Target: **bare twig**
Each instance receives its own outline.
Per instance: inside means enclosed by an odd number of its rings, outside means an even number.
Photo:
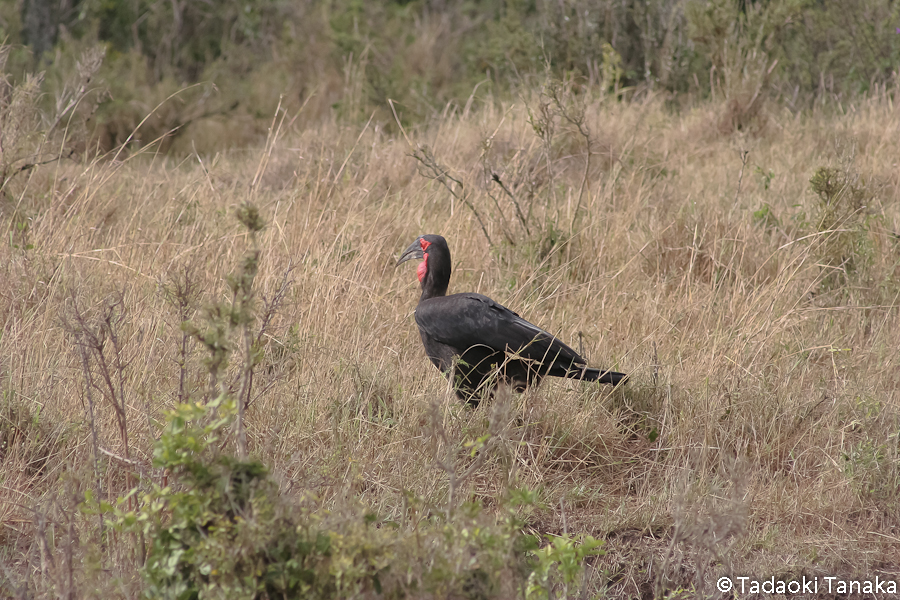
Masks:
[[[508,243],[514,246],[515,244],[515,240],[507,226],[507,220],[498,200],[496,196],[488,191],[487,194],[494,203],[500,218],[499,221],[500,228],[503,235],[506,239]]]
[[[592,138],[586,120],[586,110],[584,105],[570,111],[565,105],[564,98],[561,97],[561,85],[551,85],[549,95],[561,116],[578,130],[579,134],[584,138],[586,146],[586,158],[584,171],[574,212],[573,212],[571,228],[574,232],[580,210],[583,197],[590,171],[592,151]]]
[[[434,156],[429,148],[425,146],[420,146],[411,156],[420,162],[421,167],[420,172],[424,177],[438,181],[450,192],[453,197],[461,201],[469,208],[476,218],[487,241],[490,247],[494,247],[483,220],[477,210],[468,198],[468,195],[460,191],[455,190],[452,184],[456,184],[461,191],[464,187],[462,182],[451,175],[445,167],[437,162]]]
[[[83,343],[76,343],[81,361],[84,380],[83,395],[87,398],[88,420],[90,425],[93,451],[93,467],[95,479],[95,495],[99,500],[102,489],[102,479],[99,461],[99,446],[93,400],[93,385],[89,363],[87,346]],[[105,552],[105,539],[103,514],[98,512],[98,531],[100,542],[101,558]]]
[[[262,340],[266,333],[271,322],[278,310],[293,282],[290,276],[296,265],[291,261],[285,270],[280,286],[270,298],[263,295],[263,306],[264,306],[261,323],[253,344],[253,348],[260,348],[262,344]],[[238,400],[243,403],[244,409],[249,408],[251,402],[250,397],[252,388],[254,371],[251,369],[249,375],[249,379],[245,395]]]
[[[106,302],[99,317],[91,320],[79,306],[73,292],[70,301],[70,313],[63,315],[64,325],[75,341],[81,357],[86,389],[97,389],[113,409],[123,446],[123,453],[126,460],[130,460],[130,447],[126,408],[125,383],[125,371],[127,367],[119,334],[126,316],[124,294],[120,290],[111,300]],[[127,470],[126,477],[129,488],[133,488],[136,484],[134,471]],[[94,424],[92,395],[88,392],[91,420]],[[95,466],[97,460],[96,431],[92,431],[95,447]],[[129,507],[133,508],[134,496],[129,498]]]
[[[99,447],[99,451],[120,463],[128,465],[133,467],[139,465],[138,461],[120,456],[102,447]]]
[[[748,150],[741,149],[740,152],[741,163],[741,167],[735,195],[734,203],[736,206],[738,199],[741,190],[743,173],[746,165],[749,154]]]
[[[502,181],[497,173],[492,173],[492,181],[496,182],[507,195],[515,207],[517,216],[526,231],[527,234],[530,235],[530,230],[526,219],[515,196],[512,193]]]

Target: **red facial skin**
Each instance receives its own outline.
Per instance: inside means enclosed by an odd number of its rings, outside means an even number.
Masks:
[[[417,273],[418,279],[421,283],[425,277],[427,273],[427,261],[428,257],[427,253],[427,249],[431,244],[431,243],[423,239],[420,240],[420,245],[422,249],[425,254],[422,262],[418,265],[417,269]]]

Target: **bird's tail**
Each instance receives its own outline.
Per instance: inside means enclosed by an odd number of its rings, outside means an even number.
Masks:
[[[583,368],[585,369],[571,370],[567,375],[568,378],[581,379],[587,381],[595,381],[602,383],[616,385],[628,379],[628,375],[623,373],[592,368]]]

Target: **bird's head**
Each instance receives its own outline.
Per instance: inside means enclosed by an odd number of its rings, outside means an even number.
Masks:
[[[445,239],[441,235],[428,234],[419,236],[401,255],[397,262],[397,266],[412,259],[419,259],[423,261],[418,265],[417,272],[418,278],[422,287],[422,300],[432,297],[445,295],[448,287],[451,273],[451,260],[449,248]]]

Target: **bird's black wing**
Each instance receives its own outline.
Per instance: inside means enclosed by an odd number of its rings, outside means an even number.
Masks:
[[[459,353],[475,345],[484,345],[496,351],[507,351],[523,358],[543,363],[550,369],[562,368],[567,371],[570,367],[583,368],[587,363],[576,352],[554,336],[527,321],[509,309],[480,294],[465,293],[433,298],[420,302],[414,316],[419,327],[433,339],[456,349]]]

